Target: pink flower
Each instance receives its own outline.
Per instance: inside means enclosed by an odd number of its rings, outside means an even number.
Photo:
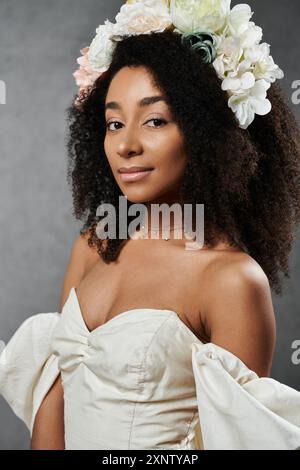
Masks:
[[[77,58],[77,62],[80,66],[78,70],[73,73],[76,83],[79,88],[79,92],[84,92],[84,90],[93,85],[96,79],[102,74],[94,71],[91,67],[88,60],[88,55],[89,47],[84,47],[86,48],[81,49],[82,57]]]

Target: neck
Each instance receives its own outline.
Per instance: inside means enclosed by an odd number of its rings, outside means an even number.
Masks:
[[[163,212],[159,211],[154,215],[154,207],[152,213],[151,208],[148,204],[147,206],[147,211],[141,225],[145,229],[149,231],[162,231],[169,230],[173,231],[183,227],[184,222],[182,214],[182,207],[178,215],[176,218],[173,212],[166,211],[165,217],[163,217]]]
[[[165,217],[163,218],[164,214],[162,210],[155,213],[155,207],[153,207],[153,202],[146,204],[146,211],[143,220],[142,220],[140,229],[138,232],[141,238],[163,239],[166,240],[170,239],[174,240],[178,240],[178,243],[186,241],[186,235],[184,224],[184,212],[183,201],[177,203],[180,204],[180,211],[173,213],[172,211],[166,210]],[[166,209],[172,207],[166,203]],[[165,202],[161,202],[162,205]],[[174,209],[176,209],[175,205]]]

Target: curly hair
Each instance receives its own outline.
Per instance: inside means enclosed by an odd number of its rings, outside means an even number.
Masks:
[[[174,118],[183,134],[188,160],[181,189],[185,201],[205,205],[204,221],[205,225],[204,244],[211,247],[218,241],[220,233],[225,233],[230,244],[238,245],[261,266],[269,280],[270,286],[276,294],[282,294],[282,280],[279,273],[290,279],[289,256],[295,236],[294,231],[300,220],[300,190],[299,179],[300,143],[299,128],[284,93],[277,83],[273,83],[268,91],[268,98],[273,106],[271,112],[264,116],[256,115],[252,124],[245,130],[239,127],[234,114],[228,105],[228,93],[221,89],[221,83],[212,64],[203,63],[198,52],[182,44],[180,33],[166,31],[127,37],[116,44],[109,69],[97,79],[89,94],[78,106],[73,103],[67,110],[67,116],[69,133],[67,143],[68,157],[67,180],[72,185],[73,205],[73,215],[84,222],[80,234],[89,234],[88,245],[96,247],[99,256],[107,263],[116,260],[121,249],[128,239],[99,239],[95,230],[100,217],[96,215],[97,207],[104,202],[117,206],[121,192],[108,163],[104,149],[106,129],[104,106],[109,85],[116,73],[124,67],[145,67],[150,71],[153,82],[166,97]]]

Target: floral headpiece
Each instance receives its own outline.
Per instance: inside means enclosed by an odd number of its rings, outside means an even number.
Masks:
[[[272,107],[270,102],[267,98],[267,91],[275,80],[285,77],[283,71],[275,64],[270,52],[270,44],[260,42],[263,36],[262,29],[250,20],[253,14],[248,4],[238,4],[231,9],[231,0],[128,0],[121,8],[115,19],[116,23],[111,23],[108,19],[96,29],[96,35],[90,45],[80,50],[83,55],[76,60],[81,67],[73,74],[79,89],[75,104],[88,95],[98,77],[109,68],[114,47],[123,37],[154,32],[162,32],[168,29],[181,34],[182,42],[199,51],[203,62],[212,64],[218,76],[222,81],[222,89],[227,91],[229,96],[228,105],[234,113],[240,127],[245,130],[254,120],[255,114],[262,115],[268,114]]]

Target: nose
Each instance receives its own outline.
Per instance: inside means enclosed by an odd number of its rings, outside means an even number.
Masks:
[[[117,146],[117,153],[119,156],[127,158],[128,157],[141,154],[143,149],[142,143],[136,133],[132,130],[128,128],[127,129],[123,128],[122,133],[120,133],[120,140]]]

